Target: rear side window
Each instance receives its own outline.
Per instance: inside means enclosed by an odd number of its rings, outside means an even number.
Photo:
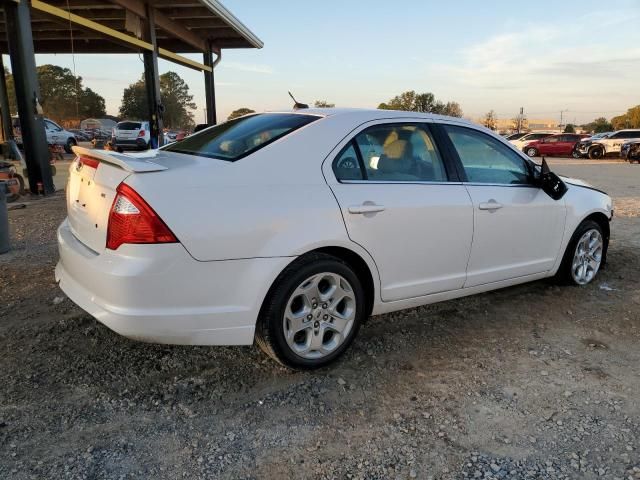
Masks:
[[[137,130],[141,128],[141,123],[139,122],[121,122],[117,124],[116,128],[119,130],[123,130],[128,131]]]
[[[446,182],[447,176],[443,162],[429,131],[420,124],[380,124],[369,128],[358,134],[334,161],[333,167],[337,180],[365,180],[383,182]]]
[[[241,117],[201,131],[188,137],[181,141],[165,146],[163,150],[230,161],[235,161],[252,153],[299,128],[304,126],[320,118],[316,116],[301,114],[257,114],[255,115]]]

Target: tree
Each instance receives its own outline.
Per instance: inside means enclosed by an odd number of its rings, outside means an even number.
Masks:
[[[583,129],[590,132],[598,133],[607,132],[613,130],[613,126],[605,117],[600,117],[589,123],[582,126]]]
[[[615,117],[611,119],[611,124],[615,130],[626,128],[640,128],[640,105],[633,107],[628,109],[626,113],[622,115]]]
[[[40,103],[43,109],[44,115],[59,123],[68,123],[72,120],[78,122],[83,118],[104,116],[106,112],[104,98],[89,88],[83,88],[82,83],[82,77],[73,75],[72,70],[54,65],[47,64],[37,67],[37,73],[40,90]],[[17,112],[17,108],[13,76],[5,69],[10,112]]]
[[[334,103],[330,103],[324,100],[317,100],[314,102],[314,106],[317,108],[334,108],[335,106],[335,104]]]
[[[246,107],[242,107],[231,112],[227,118],[227,120],[231,120],[248,114],[255,113],[255,111],[251,109]]]
[[[462,117],[463,113],[460,105],[456,102],[449,102],[445,103],[436,100],[434,95],[430,92],[419,94],[412,90],[404,92],[388,101],[384,103],[379,104],[378,108],[388,110],[399,110],[441,114],[458,117]]]
[[[497,128],[497,117],[494,111],[495,110],[490,110],[489,112],[485,114],[485,116],[483,120],[483,125],[487,128],[491,129],[492,130],[496,130]]]
[[[575,126],[572,124],[567,124],[564,129],[564,132],[562,133],[575,133]]]
[[[164,106],[163,125],[169,128],[192,128],[195,124],[192,111],[196,108],[193,97],[189,92],[189,87],[179,75],[170,71],[159,76],[161,100]],[[139,120],[147,119],[149,115],[144,77],[125,88],[120,109],[120,115],[124,118]]]

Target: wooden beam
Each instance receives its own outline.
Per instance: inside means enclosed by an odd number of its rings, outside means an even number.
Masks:
[[[158,27],[185,42],[190,44],[202,52],[207,51],[207,44],[206,40],[192,32],[187,28],[177,23],[172,20],[159,10],[154,8],[155,24]],[[145,4],[139,0],[110,0],[111,2],[124,8],[134,13],[142,18],[146,18],[146,11]]]
[[[141,40],[135,37],[106,26],[38,0],[31,0],[31,4],[32,8],[55,18],[61,18],[76,24],[82,28],[98,32],[103,36],[114,41],[139,49],[148,50],[153,50],[151,43]],[[209,71],[211,67],[192,60],[168,50],[161,48],[159,51],[159,55],[164,58],[194,69]]]

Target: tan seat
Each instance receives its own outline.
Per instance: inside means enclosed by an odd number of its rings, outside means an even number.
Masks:
[[[384,144],[383,152],[378,162],[376,179],[395,181],[404,181],[417,180],[418,178],[411,173],[414,163],[412,144],[407,140],[399,139]]]

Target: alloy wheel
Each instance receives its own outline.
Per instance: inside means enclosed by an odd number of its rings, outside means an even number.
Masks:
[[[603,245],[603,241],[601,233],[595,229],[590,229],[582,235],[576,246],[572,263],[571,272],[574,281],[580,285],[585,285],[592,281],[599,269],[602,261]]]
[[[346,279],[340,275],[330,272],[324,272],[312,276],[303,281],[294,291],[289,298],[286,307],[283,320],[283,327],[286,343],[295,354],[306,359],[320,359],[332,353],[344,342],[352,328],[356,317],[356,298],[352,287]]]

